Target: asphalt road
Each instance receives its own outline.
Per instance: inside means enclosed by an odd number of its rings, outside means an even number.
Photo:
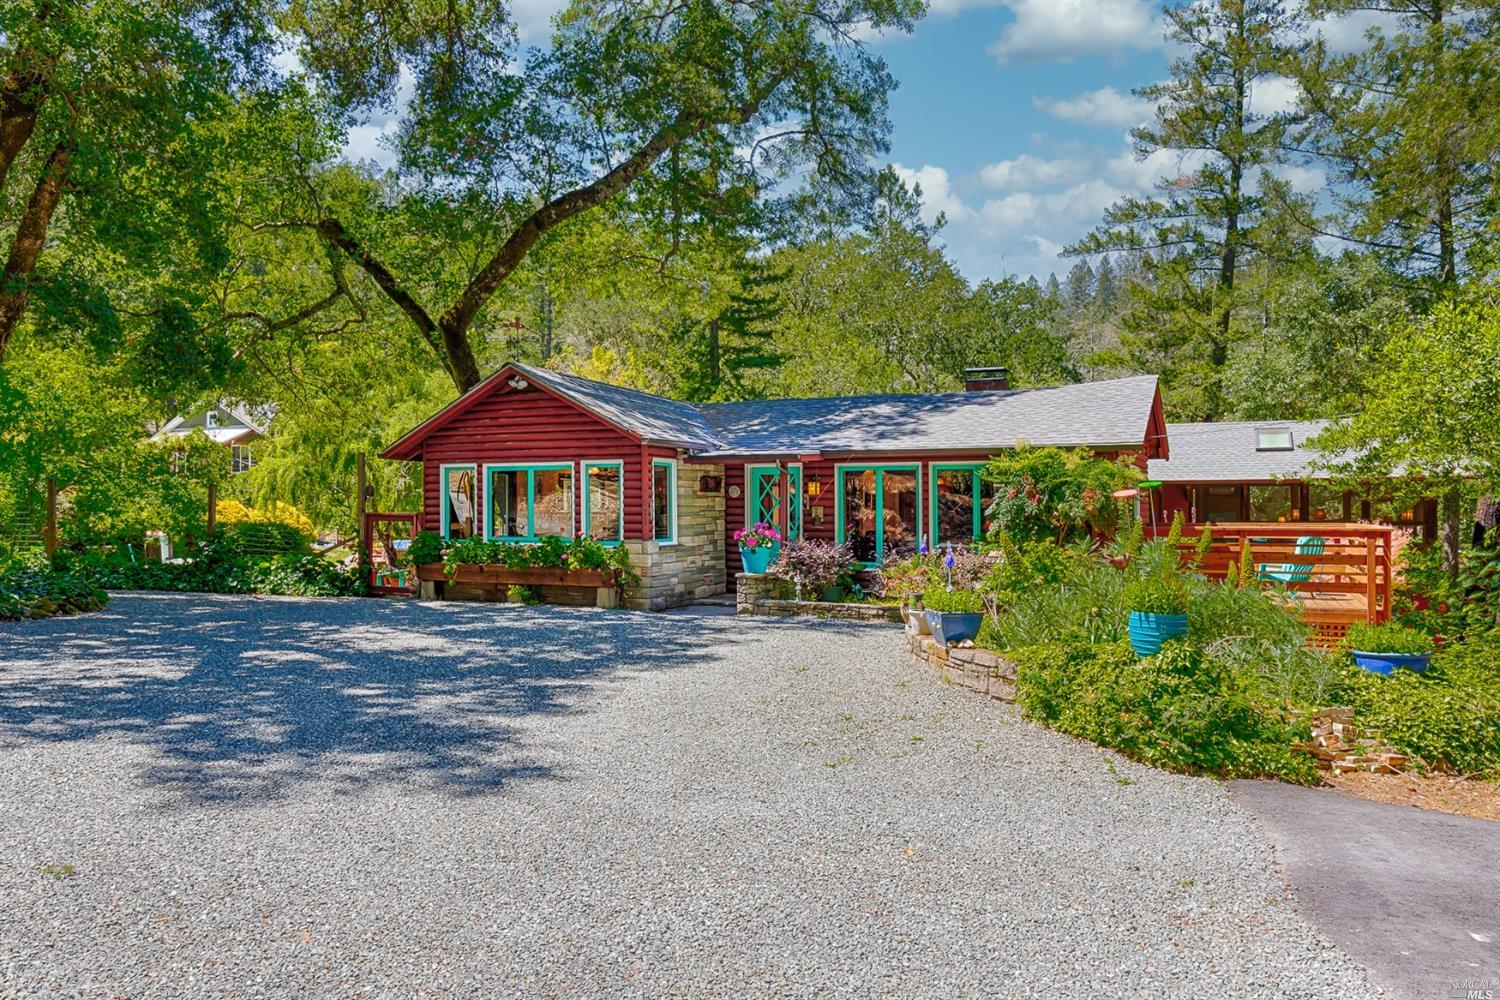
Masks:
[[[1500,823],[1394,805],[1274,782],[1238,781],[1230,785],[1231,795],[1253,815],[1272,838],[1277,858],[1302,903],[1305,915],[1329,938],[1369,969],[1373,979],[1393,997],[1417,1000],[1432,998],[1500,999]]]

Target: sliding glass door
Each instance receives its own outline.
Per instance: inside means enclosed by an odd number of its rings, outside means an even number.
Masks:
[[[856,559],[867,564],[877,563],[892,555],[913,551],[917,546],[921,531],[919,466],[902,466],[840,467],[838,471],[836,506],[837,514],[836,537],[850,546]]]

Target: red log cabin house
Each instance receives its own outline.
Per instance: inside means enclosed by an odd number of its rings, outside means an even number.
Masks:
[[[585,535],[626,548],[643,581],[630,606],[656,611],[731,590],[740,562],[731,533],[756,521],[771,521],[788,537],[846,541],[860,560],[874,564],[890,551],[928,543],[968,542],[981,536],[988,488],[977,473],[990,456],[1024,442],[1037,446],[1084,447],[1102,456],[1129,456],[1140,465],[1168,457],[1166,425],[1155,375],[1018,391],[1010,388],[1003,368],[970,369],[965,392],[769,400],[700,405],[512,362],[387,448],[381,458],[423,462],[424,502],[420,526],[452,538],[477,536],[524,543],[548,535]]]

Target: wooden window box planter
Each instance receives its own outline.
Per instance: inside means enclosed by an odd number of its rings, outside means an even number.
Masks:
[[[600,607],[617,607],[619,599],[618,575],[616,570],[549,568],[509,568],[492,564],[458,564],[450,575],[441,563],[428,563],[415,567],[418,580],[433,586],[434,596],[444,597],[482,590],[484,599],[503,599],[506,587],[516,585],[540,589],[538,595],[545,603],[590,604]]]

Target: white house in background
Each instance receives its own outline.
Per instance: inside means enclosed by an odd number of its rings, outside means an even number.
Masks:
[[[270,411],[253,409],[242,405],[220,402],[188,414],[175,417],[154,434],[152,440],[162,441],[175,437],[184,437],[199,429],[213,440],[231,449],[231,473],[247,472],[255,463],[254,442],[265,435],[271,415]]]

